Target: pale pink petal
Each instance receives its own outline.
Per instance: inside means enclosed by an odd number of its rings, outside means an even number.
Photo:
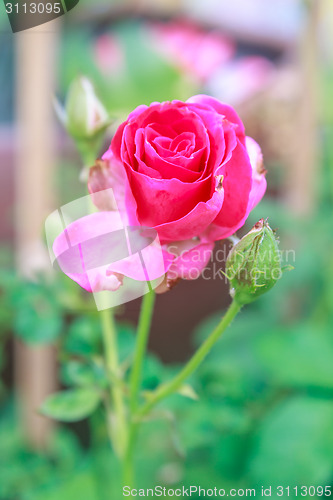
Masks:
[[[203,270],[207,265],[211,257],[212,251],[214,247],[214,242],[197,244],[198,242],[194,240],[191,240],[186,242],[176,242],[173,244],[168,245],[168,251],[175,255],[175,259],[172,264],[167,274],[168,280],[175,280],[179,278],[188,280],[197,279]]]
[[[118,213],[110,211],[111,212],[98,212],[81,218],[68,225],[65,229],[55,240],[53,246],[54,254],[62,271],[88,291],[99,291],[102,282],[105,289],[116,290],[118,285],[113,276],[108,282],[106,276],[100,276],[99,271],[95,269],[104,265],[111,261],[119,259],[123,255],[128,253],[126,242],[124,243],[122,235],[123,228],[123,224]],[[89,270],[89,278],[87,273]]]
[[[122,283],[122,275],[138,281],[152,281],[163,276],[169,268],[173,260],[173,256],[161,248],[156,231],[139,228],[124,228],[118,213],[110,211],[94,213],[77,220],[70,224],[66,228],[55,240],[53,246],[54,255],[63,272],[88,291],[93,292],[104,290],[116,291]]]
[[[172,255],[174,259],[163,281],[155,290],[156,293],[161,294],[171,290],[181,279],[191,280],[196,279],[200,276],[203,270],[207,265],[211,257],[214,246],[214,242],[206,243],[202,243],[195,239],[173,242],[164,246],[170,255]]]
[[[246,146],[249,156],[252,168],[252,186],[251,191],[249,197],[249,201],[247,213],[249,213],[260,201],[264,195],[266,190],[267,184],[265,176],[266,172],[263,163],[263,157],[260,146],[250,137],[246,137]]]

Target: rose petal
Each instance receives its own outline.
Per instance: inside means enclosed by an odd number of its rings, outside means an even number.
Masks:
[[[184,242],[177,242],[168,245],[168,251],[174,255],[175,255],[175,259],[169,269],[167,275],[167,279],[172,281],[180,278],[189,280],[198,278],[203,270],[207,265],[210,259],[214,246],[214,242],[197,244],[197,241],[192,240],[188,240]]]
[[[261,150],[259,146],[252,138],[246,137],[246,144],[249,157],[251,164],[251,189],[249,194],[245,213],[241,219],[231,226],[221,224],[217,225],[216,222],[220,216],[220,214],[211,226],[207,230],[203,236],[203,240],[216,241],[230,236],[243,226],[252,209],[257,205],[262,198],[266,190],[267,185],[265,177],[266,172],[263,167],[263,163]]]
[[[102,160],[106,162],[105,170],[93,170],[91,179],[90,177],[88,183],[89,190],[92,195],[94,204],[96,200],[93,194],[103,189],[112,188],[114,197],[124,225],[128,225],[136,226],[140,224],[137,218],[137,204],[127,178],[126,171],[122,163],[115,159],[113,152],[110,149],[103,155]],[[103,211],[103,206],[95,205]],[[97,197],[100,201],[103,198]]]
[[[177,220],[167,223],[156,225],[155,228],[158,232],[162,244],[163,243],[169,241],[188,239],[195,237],[202,233],[212,222],[220,211],[223,203],[223,188],[213,194],[212,198],[206,202],[200,202],[188,213],[183,217]]]
[[[105,259],[114,260],[121,258],[126,250],[124,246],[121,248],[119,244],[121,240],[119,231],[123,230],[123,224],[118,213],[110,211],[111,212],[98,212],[81,218],[68,225],[64,231],[55,239],[53,246],[53,250],[59,264],[64,273],[88,291],[93,291],[95,286],[98,288],[102,280],[107,288],[107,277],[100,276],[99,270],[94,271],[94,267],[105,265]],[[112,240],[117,242],[117,248],[114,252],[112,248],[103,248],[110,234]],[[114,278],[109,281],[110,289],[114,290],[115,284]],[[86,273],[89,269],[90,277]]]
[[[139,165],[139,171],[146,174],[148,173],[148,168],[158,172],[159,176],[165,179],[178,179],[183,182],[192,183],[200,178],[200,173],[198,171],[204,162],[203,159],[206,155],[204,150],[195,151],[190,159],[179,155],[166,158],[162,158],[153,147],[150,143],[143,140],[140,147],[137,141],[138,147],[135,156]],[[145,157],[145,162],[140,159]],[[142,152],[142,147],[144,147],[144,152]]]
[[[266,171],[263,165],[263,158],[260,146],[250,137],[246,137],[246,146],[249,156],[252,168],[252,185],[250,194],[248,207],[247,214],[258,204],[264,195],[266,190],[267,184],[265,176]]]
[[[125,213],[124,201],[125,197],[126,178],[126,173],[120,161],[114,160],[97,160],[94,166],[90,168],[88,182],[88,189],[91,195],[93,203],[98,209],[103,211],[112,210],[118,210]],[[108,158],[105,154],[103,158]]]
[[[166,179],[176,178],[184,182],[194,182],[199,178],[200,173],[189,170],[173,162],[181,163],[182,159],[178,158],[173,158],[172,160],[161,158],[153,147],[149,142],[147,138],[147,130],[139,129],[136,134],[135,140],[136,144],[136,149],[135,158],[138,165],[137,171],[152,178],[159,179],[163,178]],[[199,162],[203,154],[203,151],[197,152]],[[194,162],[196,161],[196,157],[194,157]]]
[[[252,170],[250,160],[247,151],[237,138],[237,145],[229,161],[222,165],[217,172],[218,175],[223,175],[223,187],[225,191],[224,203],[221,211],[213,224],[228,226],[232,226],[238,222],[245,214],[247,209],[249,194],[251,189],[252,179]]]
[[[172,264],[173,259],[173,255],[162,249],[157,239],[156,243],[150,245],[141,250],[140,254],[135,252],[135,254],[116,262],[112,263],[108,268],[108,273],[119,273],[138,281],[152,281],[161,277],[164,276]]]
[[[199,200],[209,200],[211,196],[211,181],[209,178],[204,180],[192,183],[185,183],[176,178],[168,179],[154,179],[135,171],[131,170],[128,173],[129,181],[137,203],[137,211],[138,219],[142,225],[149,227],[153,227],[180,219],[191,212],[196,206]]]
[[[208,159],[205,173],[210,172],[214,172],[217,167],[221,164],[225,155],[225,140],[221,116],[209,108],[208,107],[192,105],[189,102],[188,105],[201,118],[206,128],[209,140],[210,148],[210,153]]]
[[[156,232],[154,241],[151,237],[147,238],[140,228],[137,229],[138,233],[128,237],[128,231],[123,226],[118,214],[114,212],[98,212],[81,218],[68,225],[65,230],[54,241],[53,250],[59,264],[64,273],[88,291],[93,292],[104,290],[116,291],[122,283],[122,275],[138,281],[152,281],[163,276],[169,268],[174,257],[160,246],[158,237]],[[133,241],[137,248],[133,248]]]
[[[238,137],[241,141],[244,146],[245,144],[245,131],[244,126],[240,118],[234,109],[230,106],[221,102],[213,97],[205,95],[196,95],[187,100],[187,103],[195,104],[201,106],[210,108],[214,110],[219,114],[226,118],[228,121],[237,125],[236,133]]]

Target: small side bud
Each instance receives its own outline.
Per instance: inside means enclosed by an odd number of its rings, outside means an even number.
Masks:
[[[81,76],[74,80],[71,84],[69,88],[64,108],[58,101],[55,101],[55,110],[59,119],[69,134],[74,140],[86,165],[94,162],[101,144],[105,130],[111,124],[108,113],[96,95],[94,88],[91,82],[87,77]]]
[[[281,255],[278,246],[278,241],[273,231],[265,220],[261,219],[231,250],[227,258],[226,265],[226,275],[230,283],[230,294],[239,304],[243,305],[252,302],[272,288],[276,283],[282,274],[281,265]]]
[[[97,97],[93,86],[91,82],[88,78],[82,76],[73,81],[69,89],[65,105],[66,121],[66,127],[69,133],[75,138],[80,139],[89,138],[103,130],[109,125],[108,114],[104,107]]]

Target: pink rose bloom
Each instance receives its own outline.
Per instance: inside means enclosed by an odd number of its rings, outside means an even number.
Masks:
[[[160,103],[153,103],[149,106],[142,105],[135,109],[118,129],[107,152],[90,173],[89,188],[93,201],[106,217],[114,208],[114,200],[109,199],[105,190],[105,196],[95,195],[100,191],[112,188],[117,205],[125,224],[153,228],[157,232],[163,252],[166,289],[179,279],[195,279],[207,264],[216,241],[230,236],[243,225],[250,212],[263,196],[266,188],[265,172],[260,148],[254,140],[245,136],[244,126],[236,112],[229,106],[209,96],[197,95],[184,102],[176,101]],[[58,255],[65,238],[62,234],[56,243]],[[89,222],[93,234],[93,218],[99,215],[98,224],[102,223],[101,214],[93,214]],[[90,233],[86,221],[82,219],[82,231]],[[127,276],[126,269],[115,268],[115,273]],[[76,221],[75,234],[80,233],[80,221]],[[111,265],[107,276],[113,274]],[[131,278],[136,277],[131,267]],[[98,283],[104,283],[104,279],[98,279]],[[73,278],[81,284],[79,279]]]

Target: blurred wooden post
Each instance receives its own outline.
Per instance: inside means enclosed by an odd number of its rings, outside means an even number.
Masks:
[[[16,253],[17,267],[22,276],[33,279],[36,271],[45,270],[50,265],[46,251],[42,243],[44,221],[54,205],[54,194],[53,183],[55,151],[53,123],[52,97],[54,90],[58,28],[59,22],[57,20],[35,28],[15,34],[16,44],[16,109],[17,133],[15,175],[16,203]],[[52,425],[51,421],[38,415],[37,410],[44,398],[56,389],[55,355],[51,347],[30,347],[17,340],[15,348],[15,372],[17,392],[20,405],[20,413],[25,434],[31,445],[37,448],[44,447]]]
[[[286,177],[286,202],[293,212],[302,215],[310,214],[314,209],[316,201],[316,177],[318,170],[319,155],[318,146],[317,111],[318,103],[317,99],[318,79],[318,26],[320,2],[314,0],[309,3],[306,24],[299,48],[299,62],[301,94],[298,105],[299,112],[294,124],[295,129],[293,136],[290,140],[294,140],[294,156],[292,160],[292,168],[290,168]]]

